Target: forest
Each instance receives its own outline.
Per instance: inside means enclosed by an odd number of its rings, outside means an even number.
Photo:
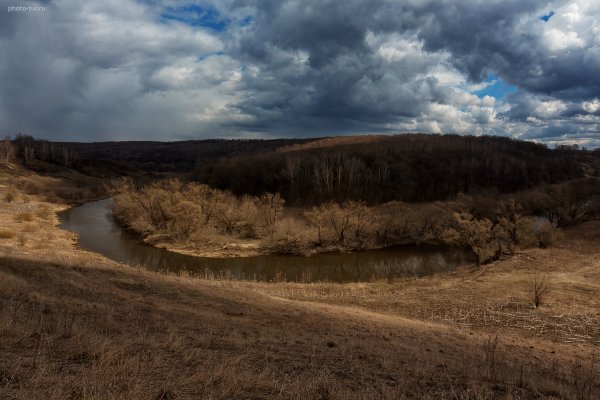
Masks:
[[[583,176],[582,163],[586,152],[551,150],[542,145],[496,137],[466,137],[454,135],[396,135],[355,143],[353,138],[325,139],[325,146],[316,146],[320,141],[283,148],[275,152],[210,160],[198,164],[190,176],[192,180],[217,188],[229,190],[238,195],[249,194],[256,195],[266,192],[279,192],[290,205],[312,205],[330,201],[341,202],[348,200],[365,201],[370,204],[379,204],[390,201],[413,202],[443,200],[460,193],[471,194],[492,191],[511,193],[544,184],[553,184]],[[597,166],[593,175],[598,176]]]

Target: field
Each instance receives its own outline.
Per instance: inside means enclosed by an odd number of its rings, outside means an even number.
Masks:
[[[266,283],[200,279],[192,276],[162,275],[117,264],[101,256],[77,249],[75,236],[57,228],[56,212],[67,207],[60,198],[46,195],[52,190],[76,190],[73,176],[48,178],[18,169],[0,170],[0,398],[14,399],[185,399],[190,398],[227,399],[397,399],[593,399],[600,391],[600,370],[598,363],[600,340],[600,247],[597,243],[600,223],[592,221],[564,231],[562,239],[549,249],[530,249],[477,269],[463,269],[454,274],[365,284],[326,284]],[[538,308],[532,306],[532,286],[536,280],[546,282],[549,289]],[[32,194],[31,187],[42,188]]]

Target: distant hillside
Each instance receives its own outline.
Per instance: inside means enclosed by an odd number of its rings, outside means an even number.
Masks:
[[[217,188],[230,190],[239,195],[246,194],[256,195],[265,192],[279,192],[291,204],[308,205],[326,201],[363,200],[373,204],[395,200],[406,201],[422,201],[441,200],[460,193],[474,193],[489,190],[505,193],[517,191],[543,184],[557,183],[583,176],[585,159],[585,175],[598,174],[598,163],[588,159],[600,159],[589,152],[570,149],[552,150],[543,145],[501,137],[483,137],[448,135],[407,134],[392,136],[371,136],[328,138],[282,147],[276,152],[247,155],[198,164],[190,177],[195,180]]]
[[[127,164],[133,167],[143,169],[147,171],[189,171],[199,162],[209,159],[217,159],[273,151],[281,147],[305,143],[310,140],[302,139],[256,140],[237,140],[212,139],[208,140],[200,140],[169,142],[155,142],[149,141],[135,142],[131,141],[125,142],[71,143],[56,143],[70,150],[80,159],[95,160],[109,160]]]

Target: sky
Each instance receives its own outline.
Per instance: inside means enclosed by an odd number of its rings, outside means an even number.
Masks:
[[[561,1],[515,0],[230,0],[198,2],[173,0],[0,0],[0,135],[23,133],[54,140],[83,141],[126,140],[173,140],[215,138],[277,138],[412,132],[499,135],[554,145],[567,143],[600,148],[600,2],[593,0]]]

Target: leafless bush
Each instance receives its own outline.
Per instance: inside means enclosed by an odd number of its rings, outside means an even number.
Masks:
[[[52,211],[50,207],[46,204],[42,204],[44,205],[39,206],[36,212],[35,211],[35,215],[44,220],[48,220],[51,219],[52,215]]]
[[[285,202],[278,193],[275,194],[267,193],[255,199],[257,210],[261,220],[261,223],[267,235],[272,237],[275,232],[276,224],[278,221],[283,210],[283,207]]]
[[[273,236],[268,240],[267,245],[272,253],[294,255],[309,255],[309,246],[311,239],[311,232],[309,227],[296,218],[288,217],[283,217],[277,225]]]
[[[579,400],[583,400],[592,399],[593,397],[597,379],[596,360],[596,355],[594,354],[591,359],[589,367],[584,366],[579,360],[574,363],[571,369],[571,377],[576,399]]]
[[[362,202],[348,201],[342,204],[332,202],[320,205],[305,213],[305,216],[311,225],[317,228],[317,241],[320,245],[324,245],[328,241],[343,248],[359,248],[363,246],[367,238],[375,236],[376,229],[373,229],[374,220],[372,211]]]
[[[557,231],[550,222],[545,222],[536,229],[534,234],[537,244],[540,248],[547,248],[556,242],[557,236]]]
[[[492,380],[494,380],[496,376],[497,356],[498,338],[497,334],[489,337],[485,342],[483,346],[484,354],[484,359],[487,377]]]
[[[39,226],[37,224],[33,223],[26,223],[23,228],[23,232],[31,233],[36,232],[39,230]]]
[[[4,197],[4,201],[7,203],[11,203],[17,198],[17,194],[15,190],[13,189],[7,192]]]
[[[548,281],[546,277],[538,274],[533,277],[530,287],[530,299],[534,308],[538,308],[543,303],[544,299],[549,291],[549,285]]]
[[[493,222],[487,219],[477,219],[468,213],[463,212],[454,214],[453,228],[447,230],[446,235],[449,241],[469,249],[474,253],[477,265],[484,264],[498,258],[501,253],[501,246],[495,235]]]
[[[13,146],[11,142],[8,137],[6,139],[1,142],[0,143],[0,163],[6,164],[10,164],[10,162],[14,159],[15,155],[15,151]]]
[[[29,212],[20,212],[15,215],[15,221],[20,222],[30,222],[34,220],[34,215]]]

